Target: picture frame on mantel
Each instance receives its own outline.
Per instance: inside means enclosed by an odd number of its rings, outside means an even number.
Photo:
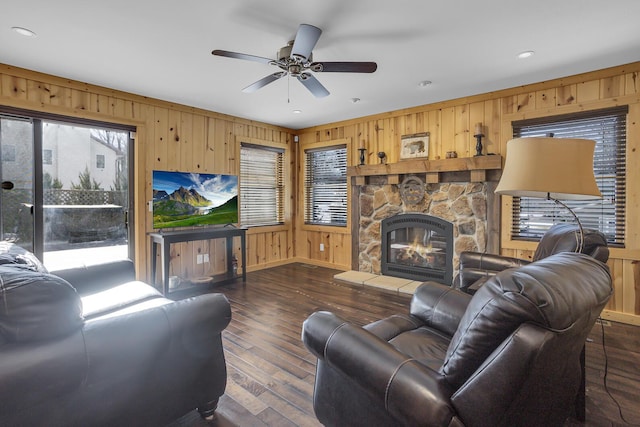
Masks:
[[[427,158],[429,150],[429,131],[410,135],[401,135],[400,154],[400,160],[414,159],[419,158]]]

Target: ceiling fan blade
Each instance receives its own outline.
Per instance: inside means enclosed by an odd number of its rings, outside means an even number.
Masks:
[[[238,59],[247,60],[268,64],[275,62],[268,58],[261,57],[252,55],[234,52],[222,50],[213,50],[212,53],[213,55],[226,57]]]
[[[308,73],[302,73],[297,77],[300,82],[317,98],[322,98],[327,96],[330,94],[328,90],[312,75]]]
[[[315,62],[310,65],[310,69],[315,72],[341,72],[364,73],[374,73],[377,69],[377,64],[374,62]]]
[[[281,72],[277,72],[267,76],[244,88],[241,92],[250,93],[254,92],[257,90],[279,79],[287,74],[287,73],[283,71]]]
[[[290,56],[301,60],[304,62],[308,60],[322,32],[322,30],[314,26],[307,24],[300,24],[297,33],[295,37]]]

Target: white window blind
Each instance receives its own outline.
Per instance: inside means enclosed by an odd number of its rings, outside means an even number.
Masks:
[[[241,204],[240,217],[240,222],[242,226],[250,227],[282,224],[284,220],[284,175],[283,170],[284,150],[270,147],[242,143],[240,151],[240,200]]]
[[[347,226],[347,177],[346,173],[347,163],[346,146],[335,146],[321,149],[305,150],[306,171],[305,176],[305,223],[336,226]]]
[[[625,240],[626,168],[626,116],[629,108],[625,106],[602,110],[551,117],[512,122],[514,137],[538,137],[552,135],[557,138],[582,138],[596,141],[594,157],[594,175],[603,198],[589,201],[564,201],[576,214],[585,228],[597,229],[605,234],[610,245],[623,248]],[[512,238],[523,240],[538,240],[551,225],[558,222],[575,222],[570,213],[550,200],[524,197],[513,197],[513,221],[511,225]]]

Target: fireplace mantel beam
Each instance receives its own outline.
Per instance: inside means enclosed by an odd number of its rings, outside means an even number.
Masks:
[[[405,174],[426,174],[428,183],[445,182],[447,173],[464,172],[469,172],[469,182],[476,182],[495,181],[499,180],[502,163],[502,157],[498,154],[472,157],[431,160],[414,159],[401,161],[397,163],[384,164],[351,166],[347,168],[347,175],[353,177],[356,185],[365,185],[366,177],[377,176],[386,176],[395,182],[399,182],[399,176]],[[496,173],[487,173],[491,171],[496,171]]]

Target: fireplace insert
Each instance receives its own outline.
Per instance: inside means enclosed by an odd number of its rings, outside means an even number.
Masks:
[[[429,215],[411,213],[413,214],[399,214],[382,220],[381,229],[382,248],[381,269],[383,275],[393,276],[422,281],[431,280],[448,285],[452,284],[453,266],[453,224],[440,218]]]

